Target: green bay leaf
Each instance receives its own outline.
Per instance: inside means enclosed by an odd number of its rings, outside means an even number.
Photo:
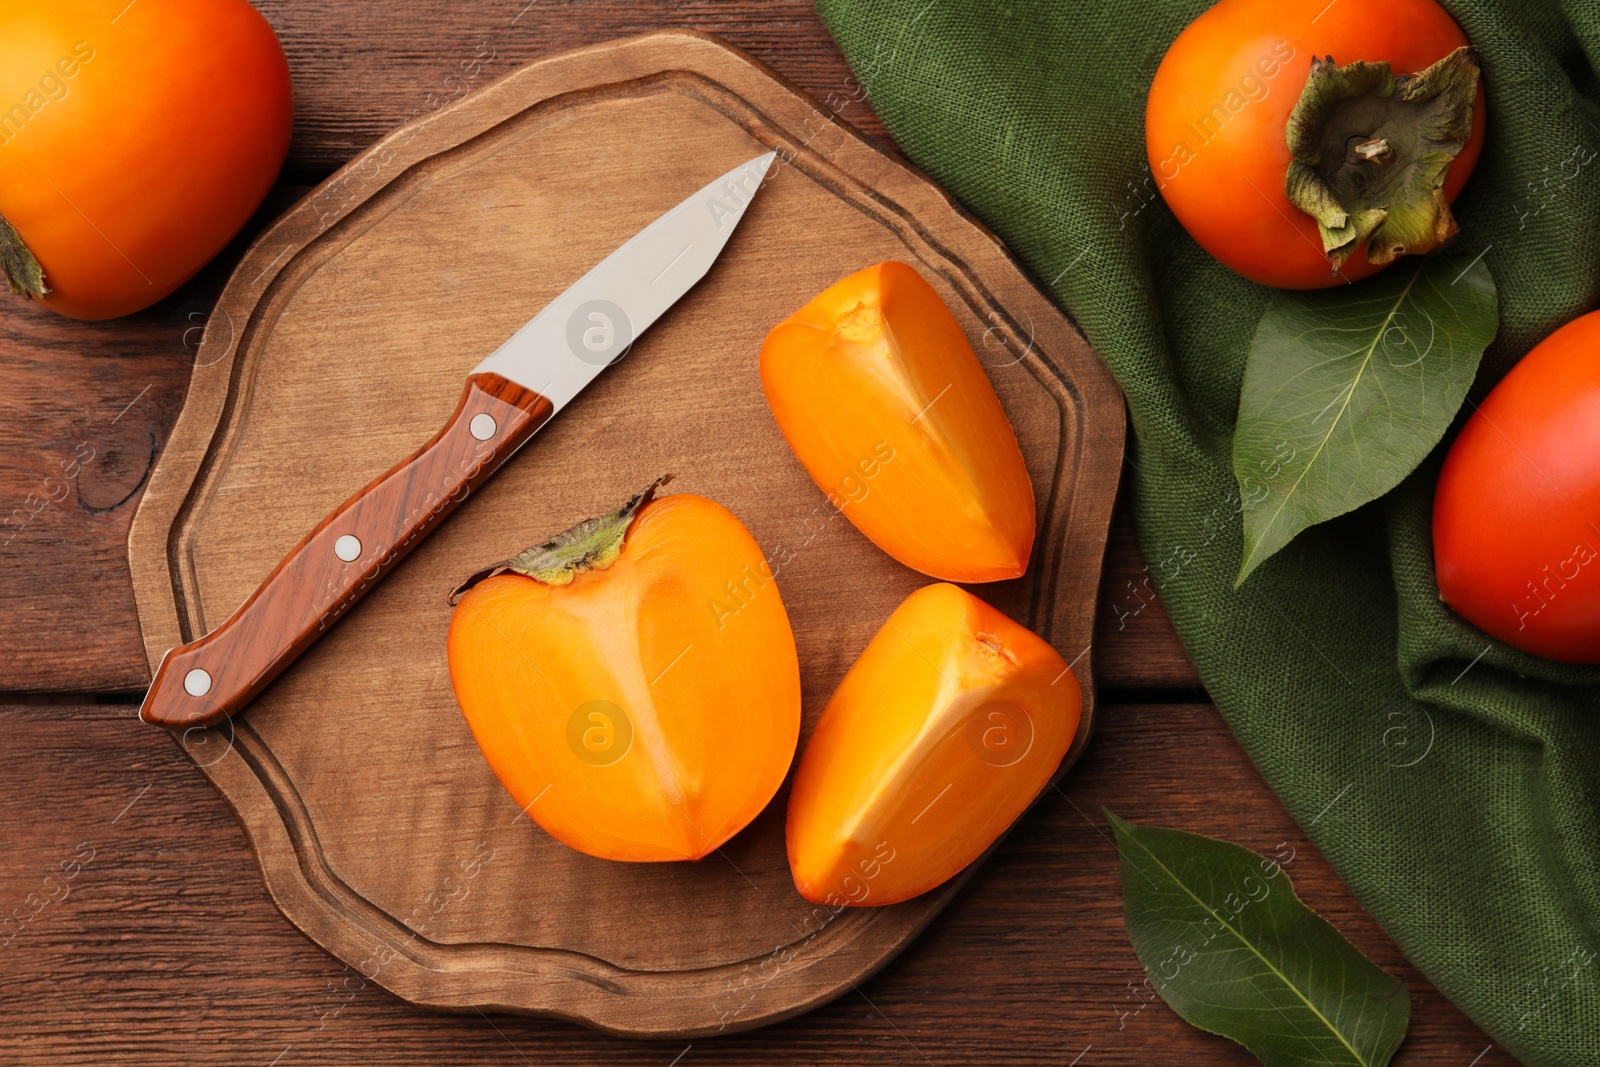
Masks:
[[[1311,292],[1279,292],[1262,315],[1248,354],[1234,439],[1233,464],[1241,495],[1245,550],[1237,584],[1304,529],[1355,509],[1393,489],[1439,442],[1460,406],[1499,323],[1494,280],[1483,261],[1437,255],[1410,260],[1359,284]]]
[[[1126,926],[1137,955],[1157,993],[1188,1023],[1241,1043],[1269,1067],[1307,1067],[1312,1064],[1384,1067],[1407,1032],[1411,1002],[1404,986],[1365,957],[1333,927],[1300,901],[1279,864],[1235,844],[1191,833],[1127,823],[1108,811],[1120,854]]]

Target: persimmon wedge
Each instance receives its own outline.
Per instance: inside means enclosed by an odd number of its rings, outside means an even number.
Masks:
[[[750,822],[774,796],[792,763],[801,716],[797,655],[787,613],[757,543],[739,520],[717,502],[687,493],[654,498],[654,485],[618,509],[476,575],[463,585],[448,636],[450,675],[458,703],[488,763],[521,808],[552,836],[588,855],[623,861],[693,860],[709,854]]]
[[[1060,655],[1044,640],[964,590],[937,583],[913,593],[890,616],[839,684],[803,753],[788,807],[787,848],[795,884],[806,900],[833,905],[883,905],[903,901],[934,888],[960,872],[994,842],[1043,789],[1069,749],[1079,721],[1081,699],[1078,682]]]
[[[771,331],[762,346],[760,365],[763,390],[776,422],[798,459],[828,498],[867,537],[898,561],[931,577],[957,582],[984,582],[1016,578],[1026,569],[1035,533],[1035,507],[1032,486],[1015,433],[960,324],[928,282],[909,265],[888,260],[839,280]]]

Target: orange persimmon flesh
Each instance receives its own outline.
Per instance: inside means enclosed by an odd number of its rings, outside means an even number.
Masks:
[[[911,266],[890,260],[867,268],[834,284],[772,330],[763,344],[760,362],[763,390],[778,427],[817,485],[862,533],[895,559],[932,577],[954,582],[985,582],[1019,577],[1026,569],[1036,529],[1033,490],[1014,431],[962,328],[931,285]]]
[[[553,837],[590,856],[627,861],[699,860],[737,833],[765,807],[780,786],[792,761],[801,718],[797,655],[788,616],[755,540],[734,515],[710,499],[682,493],[651,500],[649,489],[623,510],[568,531],[572,543],[531,549],[472,587],[458,603],[448,636],[450,674],[458,702],[491,767],[520,807]],[[547,554],[518,574],[517,561],[555,546],[556,562]]]
[[[890,905],[930,890],[957,874],[987,849],[1045,787],[1071,745],[1080,717],[1080,688],[1068,665],[1047,642],[964,590],[939,583],[914,592],[892,614],[839,684],[803,754],[789,799],[787,850],[796,887],[810,901],[835,905]]]

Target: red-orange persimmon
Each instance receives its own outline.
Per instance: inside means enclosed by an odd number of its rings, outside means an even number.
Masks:
[[[1257,282],[1284,288],[1318,288],[1361,278],[1380,270],[1358,245],[1335,272],[1315,220],[1291,200],[1285,187],[1293,154],[1286,129],[1312,74],[1313,61],[1387,63],[1394,76],[1420,73],[1469,43],[1460,29],[1435,0],[1221,0],[1182,31],[1159,65],[1147,98],[1146,139],[1152,181],[1195,241],[1228,267]],[[1415,142],[1414,116],[1384,102],[1375,113],[1344,100],[1315,111],[1323,156],[1336,168],[1349,152],[1353,181],[1403,180],[1424,148]],[[1442,176],[1442,196],[1452,202],[1468,177],[1482,146],[1484,101],[1481,88],[1461,94],[1456,116],[1464,132],[1466,100],[1472,99],[1470,134]],[[1414,230],[1430,228],[1435,208],[1431,185],[1426,180],[1408,189],[1424,218],[1393,242],[1410,252],[1433,246]],[[1386,130],[1371,128],[1374,119],[1401,127],[1372,159],[1355,157],[1355,146]],[[1468,77],[1476,81],[1476,57],[1467,52]]]
[[[1531,350],[1494,389],[1467,422],[1449,452],[1440,475],[1433,511],[1433,541],[1440,594],[1451,608],[1491,636],[1535,655],[1571,663],[1600,663],[1600,357],[1600,311],[1568,323]]]
[[[0,225],[0,254],[17,236],[42,270],[46,306],[69,316],[98,320],[134,312],[166,296],[219,252],[245,224],[272,185],[287,153],[292,123],[291,84],[285,56],[270,26],[246,0],[52,0],[8,6],[0,25],[0,212],[16,236]],[[5,256],[14,285],[21,271],[16,257]]]

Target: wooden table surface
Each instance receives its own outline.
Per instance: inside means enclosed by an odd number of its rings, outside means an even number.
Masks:
[[[416,1010],[356,975],[301,936],[271,905],[233,815],[167,734],[137,722],[136,705],[147,682],[126,561],[126,533],[149,471],[177,415],[207,312],[250,236],[382,133],[532,59],[567,48],[673,25],[714,32],[761,59],[890,151],[894,149],[807,0],[417,0],[401,6],[334,0],[256,0],[287,49],[296,91],[296,136],[278,186],[240,241],[174,296],[140,315],[105,323],[77,323],[9,299],[0,304],[0,556],[0,809],[10,813],[0,860],[0,910],[27,919],[0,954],[0,1063],[253,1064],[786,1063],[1253,1064],[1242,1048],[1189,1027],[1148,992],[1123,928],[1116,858],[1102,812],[1225,837],[1266,853],[1287,845],[1296,891],[1413,991],[1413,1023],[1396,1064],[1485,1067],[1514,1063],[1412,968],[1348,893],[1261,780],[1218,717],[1157,601],[1124,511],[1114,525],[1096,637],[1102,706],[1100,730],[1082,765],[1032,811],[958,900],[909,951],[856,991],[810,1014],[760,1031],[681,1044],[626,1043],[556,1021]],[[44,479],[72,456],[87,457],[64,499]],[[462,64],[487,46],[494,58],[474,76]],[[44,879],[66,865],[78,872],[66,885]]]

